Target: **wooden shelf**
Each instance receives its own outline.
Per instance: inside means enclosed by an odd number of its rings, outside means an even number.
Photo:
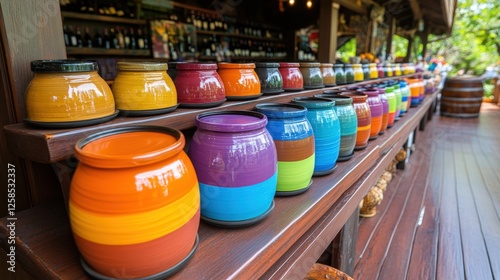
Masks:
[[[275,209],[261,222],[248,228],[236,229],[219,228],[201,222],[199,230],[200,243],[194,256],[184,268],[171,278],[176,279],[196,279],[202,275],[208,279],[246,279],[255,278],[302,279],[312,265],[320,256],[355,210],[361,200],[399,150],[411,132],[417,128],[419,123],[426,115],[437,96],[437,92],[427,95],[419,107],[413,108],[382,135],[370,142],[366,149],[355,152],[351,160],[338,163],[334,173],[321,177],[313,177],[313,184],[308,191],[300,195],[289,197],[275,197]],[[78,252],[72,238],[68,218],[63,205],[52,204],[33,208],[16,214],[17,219],[24,222],[16,224],[16,254],[21,266],[31,274],[41,278],[58,279],[88,279],[80,265]],[[5,239],[9,233],[7,216],[0,221],[0,238]],[[230,108],[251,107],[255,103],[249,102],[229,105]],[[175,116],[184,120],[188,119],[195,114],[184,111]],[[176,127],[187,127],[192,125],[192,121],[187,123],[181,121],[173,123]],[[56,131],[55,135],[61,138],[64,131]],[[7,250],[7,242],[1,242],[1,246]],[[309,91],[301,93],[308,95],[316,93]],[[293,95],[284,95],[288,100]],[[186,113],[189,118],[181,117]],[[43,135],[53,135],[48,132]]]
[[[264,95],[256,99],[245,101],[228,101],[217,107],[205,109],[188,109],[180,108],[170,113],[160,115],[145,117],[130,117],[120,116],[110,121],[101,124],[83,127],[66,129],[44,129],[34,128],[24,123],[4,126],[4,131],[9,149],[14,154],[20,157],[42,163],[53,163],[70,158],[73,154],[73,146],[78,140],[98,131],[119,127],[131,125],[152,125],[167,126],[181,130],[194,127],[194,120],[197,115],[203,112],[221,110],[246,110],[253,109],[256,104],[263,102],[290,102],[292,98],[302,96],[310,96],[323,93],[324,91],[342,87],[341,85],[336,87],[328,87],[320,89],[299,91],[300,92],[287,92],[277,95]],[[350,85],[362,85],[389,80],[414,76],[412,75],[405,75],[397,77],[390,77],[360,82]]]
[[[96,48],[92,48],[66,47],[67,55],[74,55],[97,56],[139,56],[150,57],[152,52],[148,49],[114,49]]]
[[[71,12],[61,12],[63,19],[75,19],[89,21],[96,21],[114,23],[119,23],[137,25],[145,25],[147,24],[147,20],[136,19],[121,17],[105,16],[92,14],[88,14]]]

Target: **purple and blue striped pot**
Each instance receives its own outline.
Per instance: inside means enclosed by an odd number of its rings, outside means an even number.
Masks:
[[[277,152],[272,138],[266,127],[268,120],[264,114],[252,111],[216,111],[199,114],[194,121],[197,128],[194,134],[188,152],[189,156],[195,168],[199,181],[201,200],[201,219],[210,223],[225,226],[245,226],[259,221],[269,214],[273,207],[273,199],[276,191],[277,179]]]

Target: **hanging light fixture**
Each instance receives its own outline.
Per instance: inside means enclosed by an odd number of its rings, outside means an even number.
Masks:
[[[311,8],[312,6],[312,0],[308,0],[306,4],[307,8]]]
[[[292,7],[294,5],[295,1],[296,0],[289,0],[289,3]]]

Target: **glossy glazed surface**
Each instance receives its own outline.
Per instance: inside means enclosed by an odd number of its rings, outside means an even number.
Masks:
[[[227,99],[250,99],[258,97],[262,94],[260,82],[256,72],[255,72],[255,63],[218,63],[218,72],[223,82]]]
[[[323,84],[326,86],[332,86],[336,85],[336,78],[335,73],[333,69],[333,64],[329,63],[321,63],[320,68],[322,74]]]
[[[315,149],[315,158],[314,175],[324,175],[333,171],[338,158],[340,147],[340,123],[334,108],[334,101],[325,98],[309,97],[297,97],[292,99],[292,103],[307,107],[307,118],[311,125],[314,133]]]
[[[52,123],[55,122],[72,122],[77,121],[90,120],[109,116],[115,113],[115,100],[112,91],[106,82],[98,75],[97,71],[91,72],[61,73],[36,73],[26,89],[26,107],[27,119],[32,121]]]
[[[300,65],[299,69],[301,72],[303,77],[304,83],[304,88],[318,88],[323,86],[322,73],[320,69],[320,63],[300,63]]]
[[[368,96],[367,101],[369,105],[370,109],[371,117],[371,122],[370,139],[374,139],[378,137],[379,134],[382,127],[383,109],[382,101],[380,99],[378,90],[367,90],[362,92]]]
[[[283,88],[286,90],[300,90],[304,88],[304,79],[302,74],[300,70],[299,69],[299,63],[280,63],[279,71],[282,76],[283,80]]]
[[[364,73],[361,64],[353,64],[352,66],[354,73],[354,81],[359,82],[364,80]]]
[[[336,77],[336,83],[339,85],[346,84],[346,78],[343,65],[341,64],[335,64],[334,66],[334,70]]]
[[[387,100],[388,102],[389,107],[388,122],[388,127],[390,127],[394,124],[395,120],[395,114],[397,106],[396,97],[393,91],[393,88],[391,87],[385,87]]]
[[[279,67],[279,63],[256,63],[256,67],[255,70],[260,81],[261,88],[262,94],[271,94],[278,93],[283,91],[283,79],[278,69]]]
[[[193,165],[183,149],[185,141],[181,132],[172,129],[144,126],[107,131],[92,135],[78,142],[74,150],[79,162],[71,183],[69,205],[70,221],[77,246],[84,259],[95,271],[108,277],[125,278],[145,277],[159,273],[176,265],[191,251],[195,242],[200,216],[200,196],[196,174]]]
[[[117,62],[118,73],[112,85],[112,90],[116,100],[116,105],[118,109],[128,111],[145,111],[169,108],[177,106],[177,91],[173,81],[166,72],[168,67],[166,63],[158,63],[153,67],[147,63]]]
[[[334,108],[340,123],[340,130],[341,134],[340,145],[339,157],[346,157],[352,155],[356,143],[357,129],[358,123],[356,112],[352,104],[353,102],[352,98],[348,96],[344,96],[335,94],[321,94],[314,97],[327,98],[333,100],[335,104]]]
[[[197,115],[195,122],[197,129],[193,136],[188,152],[196,170],[200,182],[201,202],[201,216],[220,221],[241,221],[258,217],[268,210],[271,206],[276,189],[277,177],[277,152],[271,136],[266,128],[267,122],[267,117],[257,112],[245,111],[219,111]]]
[[[222,79],[217,72],[217,66],[215,63],[211,64],[187,63],[181,65],[177,65],[177,69],[178,73],[174,81],[177,91],[178,102],[182,105],[198,105],[201,107],[207,107],[207,104],[214,104],[219,105],[220,103],[225,101],[225,90]]]
[[[367,101],[367,95],[360,93],[341,93],[341,95],[348,96],[353,98],[353,105],[356,112],[357,117],[358,121],[357,134],[356,140],[355,149],[364,149],[368,144],[368,140],[370,136],[371,128],[371,113],[369,105]]]
[[[266,127],[272,137],[277,150],[278,166],[278,178],[276,192],[285,192],[296,191],[308,188],[314,171],[315,147],[313,129],[306,117],[307,109],[301,106],[292,104],[274,103],[261,103],[256,106],[257,111],[266,115],[268,119],[268,123]]]
[[[354,82],[355,80],[355,75],[354,71],[353,66],[352,64],[344,64],[344,71],[346,79],[346,83],[349,84]]]

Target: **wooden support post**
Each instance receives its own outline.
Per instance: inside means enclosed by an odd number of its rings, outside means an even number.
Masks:
[[[395,33],[396,29],[396,18],[395,18],[391,16],[391,25],[387,38],[386,55],[385,54],[386,59],[390,56],[391,56],[393,52],[392,49],[392,43],[393,37]]]
[[[334,63],[336,59],[337,41],[338,26],[339,4],[334,2],[331,0],[321,0],[320,18],[319,39],[320,37],[319,50],[319,61],[327,63]]]
[[[408,63],[410,60],[412,52],[413,44],[414,44],[415,38],[414,36],[410,36],[408,40],[407,52],[405,58],[404,57],[403,62]]]
[[[342,229],[334,240],[332,244],[332,266],[352,276],[354,272],[355,259],[356,253],[356,248],[358,231],[359,217],[359,208],[358,206],[354,212],[344,225]]]

